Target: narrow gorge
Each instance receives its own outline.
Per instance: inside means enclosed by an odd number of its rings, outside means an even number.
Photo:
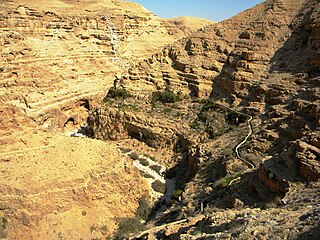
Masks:
[[[0,239],[293,239],[318,239],[320,235],[319,183],[320,171],[320,4],[318,0],[266,0],[256,6],[218,23],[203,19],[190,17],[167,19],[160,18],[137,3],[119,0],[5,0],[0,2],[0,114],[0,169]]]

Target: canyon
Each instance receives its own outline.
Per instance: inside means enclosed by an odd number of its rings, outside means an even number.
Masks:
[[[317,239],[320,235],[319,203],[320,149],[320,2],[316,0],[268,0],[231,18],[218,23],[203,19],[188,17],[163,20],[137,3],[118,0],[40,0],[6,0],[0,2],[1,59],[0,64],[0,140],[1,144],[0,161],[0,238],[9,239],[276,239]]]

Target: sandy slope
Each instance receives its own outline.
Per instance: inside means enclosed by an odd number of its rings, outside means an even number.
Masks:
[[[108,236],[116,227],[115,222],[118,218],[133,216],[137,207],[137,202],[142,195],[147,193],[147,187],[141,179],[129,159],[120,153],[114,145],[97,140],[73,138],[60,135],[47,133],[37,130],[31,130],[13,134],[9,137],[1,138],[2,142],[9,141],[2,148],[0,155],[1,174],[0,179],[0,203],[1,209],[0,216],[5,218],[8,222],[3,235],[11,239],[43,239],[43,235],[51,239],[56,239],[60,237],[71,239],[79,239],[79,235],[87,239],[97,237]]]

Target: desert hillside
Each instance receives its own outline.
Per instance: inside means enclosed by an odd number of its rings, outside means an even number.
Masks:
[[[196,26],[200,27],[213,22],[200,20],[189,28],[187,23],[180,23],[178,27],[164,19],[161,19],[138,4],[130,2],[103,0],[105,1],[31,1],[17,0],[0,2],[1,63],[0,70],[1,154],[1,192],[0,237],[11,239],[76,239],[80,236],[86,239],[107,237],[115,230],[120,219],[134,216],[139,205],[140,199],[154,199],[153,195],[146,181],[140,175],[130,158],[122,153],[115,142],[105,142],[83,138],[70,138],[70,136],[82,136],[86,129],[89,112],[94,105],[99,105],[116,77],[125,75],[129,67],[135,62],[159,51],[162,47],[186,36]]]
[[[320,3],[316,0],[268,0],[229,19],[216,23],[204,19],[185,17],[162,19],[136,3],[119,0],[40,0],[13,0],[0,2],[1,63],[0,68],[0,141],[1,145],[0,160],[0,238],[11,239],[297,239],[316,239],[320,236],[319,199],[320,182]]]

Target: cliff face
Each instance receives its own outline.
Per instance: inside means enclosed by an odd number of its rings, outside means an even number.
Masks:
[[[89,111],[93,105],[98,104],[117,75],[121,75],[135,62],[157,51],[165,45],[173,42],[185,36],[195,27],[184,23],[175,23],[159,18],[138,4],[119,0],[79,1],[14,0],[0,2],[0,101],[1,145],[0,162],[2,171],[0,183],[0,237],[7,237],[11,239],[53,239],[57,238],[72,239],[78,236],[86,239],[108,237],[115,230],[120,219],[134,216],[138,205],[138,200],[144,195],[149,198],[150,190],[127,157],[119,153],[115,144],[68,137],[61,134],[71,134],[85,127]],[[211,21],[199,20],[196,25],[200,27]]]
[[[187,93],[197,96],[210,96],[218,98],[225,98],[229,102],[236,101],[236,98],[244,98],[251,87],[267,77],[269,72],[274,69],[275,59],[279,49],[287,46],[292,39],[291,35],[304,24],[306,14],[312,7],[304,6],[304,1],[267,1],[259,5],[221,23],[200,29],[195,33],[173,45],[166,48],[161,52],[137,66],[141,69],[141,79],[154,82],[157,87],[170,86],[174,89],[180,89]],[[150,74],[150,69],[157,72]],[[161,81],[162,77],[166,81]]]
[[[175,182],[171,200],[160,201],[156,208],[168,210],[164,212],[155,210],[151,217],[158,225],[184,218],[190,219],[185,225],[154,229],[150,234],[160,238],[190,238],[195,235],[211,238],[254,238],[261,233],[271,239],[284,237],[291,238],[306,237],[318,234],[319,214],[320,141],[319,40],[320,31],[319,16],[320,3],[315,0],[268,0],[223,22],[215,23],[191,18],[161,19],[137,4],[118,0],[88,1],[57,1],[16,0],[0,2],[1,63],[0,68],[0,129],[3,151],[0,155],[2,169],[0,199],[0,237],[17,238],[73,238],[78,234],[88,239],[108,237],[117,228],[120,218],[134,217],[141,197],[150,198],[149,174],[135,168],[138,160],[146,165],[156,163],[152,168],[166,169],[166,173],[160,172],[153,175],[163,179],[168,178]],[[75,136],[84,133],[96,139],[62,137],[62,133]],[[267,220],[278,225],[265,224]]]
[[[315,1],[265,1],[259,5],[221,23],[203,28],[184,39],[163,49],[163,51],[138,64],[133,77],[140,81],[128,81],[128,86],[139,92],[137,85],[144,83],[148,90],[166,88],[182,92],[191,96],[208,97],[229,105],[255,114],[260,118],[259,131],[260,140],[253,140],[254,150],[268,154],[274,154],[281,149],[293,151],[289,155],[302,155],[306,151],[294,145],[301,140],[316,147],[319,123],[319,67],[318,63],[319,11],[319,3]],[[297,157],[301,173],[305,178],[309,178],[303,169],[307,166],[314,174],[319,175],[318,163],[313,158],[309,160],[316,165],[310,166],[307,159],[303,160]],[[259,147],[259,141],[265,141],[264,147]],[[290,161],[283,156],[282,161]],[[301,153],[295,152],[297,147]],[[319,158],[317,153],[314,157]]]
[[[57,121],[60,128],[70,117],[74,118],[81,114],[83,102],[80,100],[90,100],[104,93],[108,87],[112,86],[115,75],[120,75],[128,69],[132,63],[157,51],[165,45],[173,42],[185,36],[189,29],[184,32],[168,21],[162,20],[136,3],[117,1],[26,1],[21,0],[17,1],[2,1],[0,29],[1,39],[1,92],[0,99],[4,102],[14,105],[27,112],[27,115],[38,121],[45,121],[48,126],[56,127]],[[50,109],[58,109],[62,113],[58,117],[51,113]],[[74,113],[62,109],[69,105],[75,109]],[[208,21],[198,21],[198,26],[206,25]],[[84,123],[83,118],[78,121]]]
[[[314,3],[315,5],[311,12],[310,13],[309,19],[310,25],[308,28],[309,31],[310,29],[310,36],[308,40],[308,51],[311,55],[312,53],[312,64],[318,67],[319,67],[319,43],[318,45],[319,39],[319,33],[320,29],[319,20],[319,13],[320,15],[319,8],[319,3]]]
[[[190,36],[164,48],[159,52],[132,67],[129,72],[129,78],[125,83],[126,87],[141,99],[146,99],[150,92],[165,89],[190,97],[194,101],[181,103],[188,109],[198,113],[197,116],[186,113],[190,118],[196,118],[187,124],[198,131],[193,138],[199,141],[189,141],[190,147],[184,162],[180,162],[179,170],[187,168],[194,174],[183,186],[182,201],[172,208],[172,215],[159,217],[158,222],[177,219],[199,209],[197,201],[201,201],[209,207],[220,207],[267,206],[258,204],[263,202],[280,206],[285,205],[292,210],[299,201],[314,205],[318,202],[311,199],[317,188],[317,184],[306,190],[299,183],[304,182],[318,182],[320,177],[319,158],[320,97],[319,92],[319,50],[318,46],[319,32],[319,1],[284,1],[273,0],[267,1],[232,18],[217,24],[201,28]],[[236,177],[243,166],[233,157],[228,156],[226,149],[234,149],[237,145],[232,145],[233,129],[228,130],[221,136],[221,129],[229,126],[223,123],[229,116],[221,116],[221,108],[208,104],[197,110],[195,97],[209,98],[214,102],[227,106],[252,116],[253,135],[247,140],[240,153],[247,160],[255,165],[254,170],[242,174],[240,179]],[[228,189],[220,190],[221,181],[228,181],[227,176],[238,182]],[[168,232],[166,236],[183,236],[182,227]],[[298,199],[294,192],[299,188],[306,198]],[[170,112],[181,111],[172,106],[166,105],[174,108]],[[313,217],[317,212],[307,210]],[[242,131],[238,123],[238,134]],[[220,146],[221,141],[225,143],[224,148]],[[151,114],[145,106],[146,114]],[[210,115],[204,115],[204,111],[208,111]],[[312,223],[318,225],[318,219]],[[181,209],[184,214],[177,214]],[[179,118],[185,114],[178,113]],[[311,229],[311,236],[315,230]]]

